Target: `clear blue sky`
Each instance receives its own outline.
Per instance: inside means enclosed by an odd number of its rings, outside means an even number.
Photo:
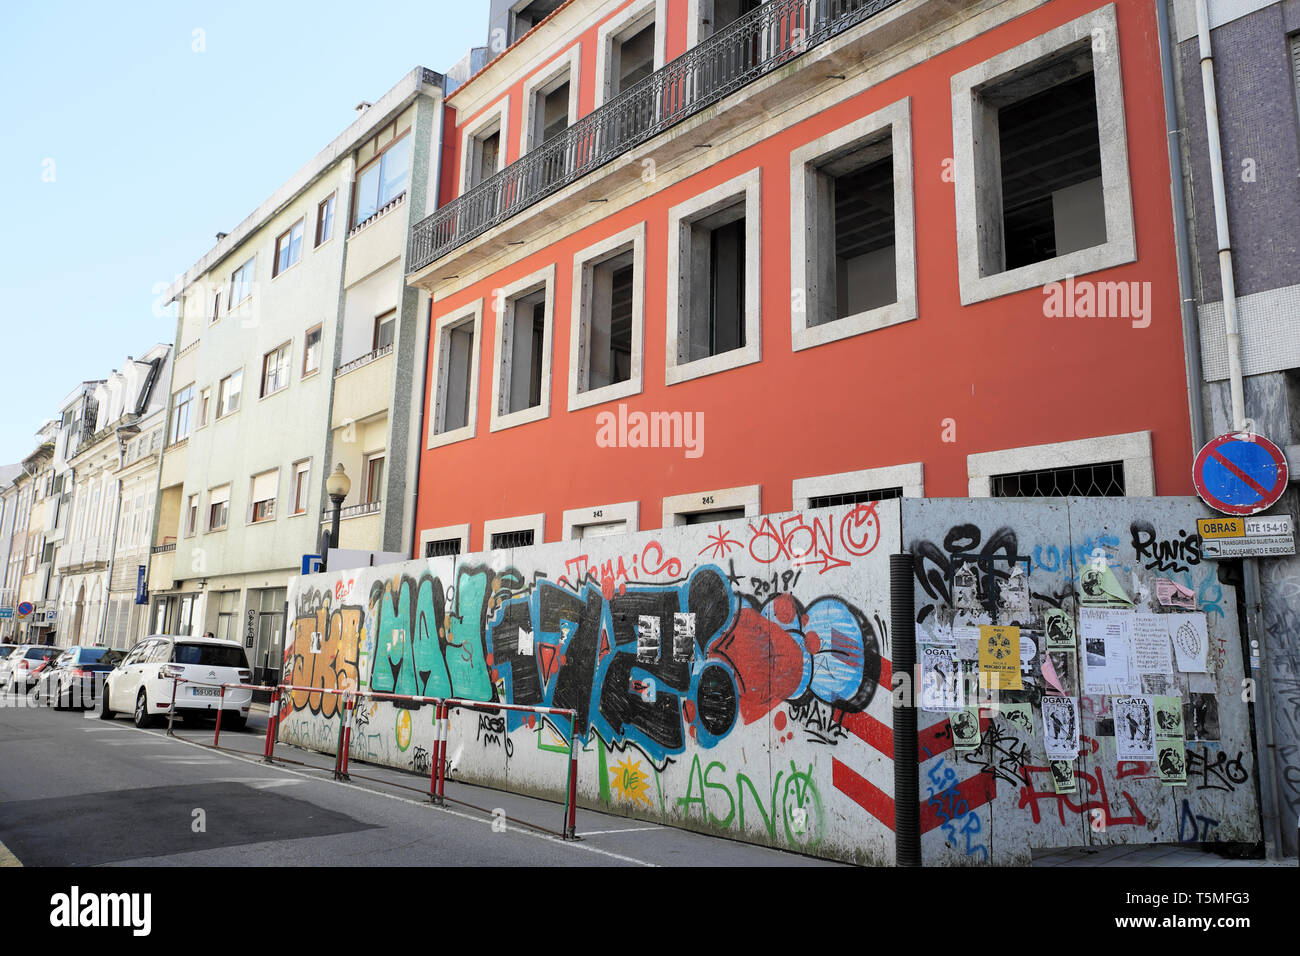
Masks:
[[[214,244],[217,231],[229,231],[350,123],[359,100],[375,101],[416,64],[443,72],[487,36],[488,0],[393,0],[380,4],[320,2],[184,2],[66,3],[8,0],[0,17],[0,140],[0,182],[5,213],[0,235],[0,464],[19,461],[35,448],[34,432],[57,412],[57,404],[82,380],[103,378],[129,356],[174,338],[174,320],[154,315],[155,287],[183,273]],[[198,29],[204,51],[194,51]]]

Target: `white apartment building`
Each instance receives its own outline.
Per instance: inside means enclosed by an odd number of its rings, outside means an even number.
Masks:
[[[408,226],[433,204],[439,179],[443,76],[418,67],[375,103],[363,106],[354,122],[180,278],[167,295],[177,307],[176,347],[148,580],[151,597],[150,633],[203,634],[242,640],[259,680],[277,674],[282,660],[287,577],[300,572],[304,555],[319,553],[322,528],[328,524],[325,478],[341,462],[352,480],[340,536],[343,547],[371,550],[410,549],[411,501],[402,493],[415,466],[418,398],[424,375],[420,294],[403,283]]]

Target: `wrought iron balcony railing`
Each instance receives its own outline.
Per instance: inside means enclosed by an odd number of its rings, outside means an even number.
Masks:
[[[573,124],[563,133],[542,144],[413,226],[408,249],[408,273],[419,271],[457,247],[469,241],[630,150],[819,45],[894,5],[901,0],[769,0]]]
[[[362,503],[342,508],[339,514],[340,520],[378,513],[383,505],[381,500]],[[335,512],[333,508],[325,508],[322,512],[321,519],[322,523],[332,522]]]

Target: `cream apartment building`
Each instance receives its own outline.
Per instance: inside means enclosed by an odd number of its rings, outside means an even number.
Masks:
[[[178,280],[167,295],[177,307],[176,347],[149,570],[150,633],[208,633],[242,641],[259,680],[276,674],[282,656],[287,578],[300,572],[304,555],[320,553],[321,532],[331,518],[324,479],[341,463],[353,486],[343,506],[339,544],[344,548],[409,551],[412,500],[404,494],[418,449],[418,394],[423,382],[423,315],[428,308],[404,282],[407,227],[434,203],[439,172],[443,76],[417,67],[374,104],[361,104],[354,122]]]

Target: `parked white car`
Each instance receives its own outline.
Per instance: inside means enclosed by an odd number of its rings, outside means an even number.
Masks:
[[[221,708],[223,728],[241,729],[246,721],[253,692],[249,689],[227,689],[223,700],[220,687],[224,684],[247,684],[252,675],[243,648],[238,642],[183,636],[156,635],[146,638],[134,647],[106,679],[100,716],[109,721],[119,713],[131,713],[138,728],[148,726],[171,709],[173,690],[175,686],[177,715],[190,718],[213,716]],[[178,677],[183,679],[178,685],[173,680]]]

